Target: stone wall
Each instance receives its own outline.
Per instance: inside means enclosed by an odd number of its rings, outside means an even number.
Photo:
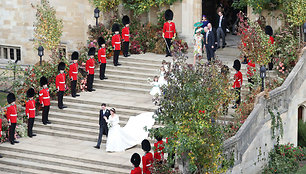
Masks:
[[[260,173],[261,169],[267,164],[269,152],[277,142],[271,138],[271,116],[268,111],[270,107],[275,114],[279,112],[282,119],[284,135],[280,140],[280,144],[290,143],[297,144],[298,107],[306,101],[306,95],[305,91],[306,87],[306,53],[304,53],[281,87],[276,88],[269,93],[269,99],[260,98],[258,104],[255,105],[254,109],[239,130],[236,135],[225,141],[224,146],[224,152],[229,156],[227,157],[233,156],[235,160],[235,166],[227,173],[247,173],[251,174]],[[280,132],[276,131],[276,136],[278,136]]]

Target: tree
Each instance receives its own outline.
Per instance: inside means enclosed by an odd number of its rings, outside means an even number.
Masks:
[[[34,22],[34,49],[38,49],[38,46],[42,46],[46,49],[51,50],[57,47],[60,43],[60,39],[62,35],[63,23],[61,19],[57,19],[56,16],[56,12],[54,8],[50,5],[48,0],[41,0],[41,4],[34,6],[32,3],[32,7],[37,10],[36,15],[36,22]]]
[[[176,153],[180,159],[190,162],[188,166],[189,170],[195,173],[220,173],[224,171],[224,168],[220,167],[223,161],[222,155],[222,145],[223,141],[222,126],[216,121],[223,113],[224,108],[233,97],[227,78],[220,73],[222,64],[218,62],[210,65],[201,63],[194,67],[186,63],[186,59],[182,53],[173,53],[174,56],[181,55],[175,58],[168,76],[168,85],[162,88],[163,95],[161,101],[161,106],[157,114],[156,120],[164,126],[158,130],[163,136],[169,138],[165,148],[167,153],[171,154]],[[172,161],[168,155],[168,161],[171,165]]]

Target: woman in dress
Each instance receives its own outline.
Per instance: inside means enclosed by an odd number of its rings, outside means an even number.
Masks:
[[[142,140],[148,137],[148,132],[143,128],[151,129],[154,124],[155,120],[153,117],[154,113],[152,112],[147,112],[139,114],[140,115],[130,117],[127,123],[124,127],[120,127],[119,122],[119,116],[115,114],[116,110],[113,108],[110,110],[111,114],[109,118],[107,121],[109,128],[107,140],[106,145],[106,151],[109,152],[118,152],[125,151],[125,150],[134,146],[141,143]]]
[[[203,28],[201,28],[196,31],[196,35],[194,35],[194,60],[193,65],[195,66],[197,56],[199,58],[203,57],[202,56],[202,54],[203,48],[202,50],[203,35],[202,36],[201,32]]]

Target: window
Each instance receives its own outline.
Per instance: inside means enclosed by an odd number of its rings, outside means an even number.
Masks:
[[[0,45],[0,59],[4,59],[17,60],[21,61],[21,48],[19,47],[7,45]]]

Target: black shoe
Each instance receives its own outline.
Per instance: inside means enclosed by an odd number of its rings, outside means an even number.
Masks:
[[[90,90],[93,91],[97,91],[94,89]]]
[[[103,80],[105,78],[100,78],[100,80]]]
[[[76,96],[71,96],[74,98],[76,98]]]
[[[49,121],[47,121],[47,124],[51,124],[51,122]],[[34,135],[33,134],[33,136],[34,136]]]
[[[13,145],[15,144],[14,141],[9,142]]]
[[[99,149],[100,149],[100,146],[94,146],[94,148]]]
[[[32,136],[29,136],[29,138],[32,138]]]
[[[65,106],[64,104],[62,108],[67,108],[66,104]]]
[[[108,79],[108,77],[104,77],[103,79]]]
[[[47,123],[42,123],[45,125],[47,125]]]
[[[117,66],[121,66],[120,62],[119,64],[118,62]]]
[[[33,133],[32,136],[37,136],[37,135]]]
[[[76,93],[75,97],[79,97],[81,95],[77,94]]]
[[[114,66],[117,66],[115,63]]]
[[[132,56],[128,54],[127,53],[126,57]]]
[[[223,45],[222,48],[225,48],[225,45]]]
[[[63,107],[58,107],[59,109],[63,109]]]
[[[14,139],[14,143],[19,143],[19,141],[15,140]]]
[[[1,154],[0,153],[0,158],[3,158]]]

